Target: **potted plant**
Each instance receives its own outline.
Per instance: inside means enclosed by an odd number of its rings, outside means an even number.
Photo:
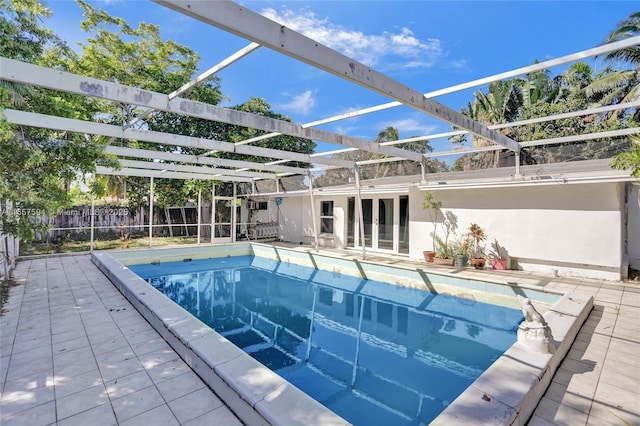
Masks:
[[[435,256],[432,261],[437,264],[450,266],[454,266],[454,243],[448,240],[448,235],[446,235],[444,239],[438,235],[432,232],[432,235],[434,240]]]
[[[429,218],[433,225],[432,237],[436,235],[437,227],[437,222],[436,222],[438,211],[442,206],[442,202],[437,200],[433,196],[433,194],[429,192],[425,192],[423,203],[423,209],[428,211]],[[434,237],[433,242],[433,249],[431,250],[423,251],[424,260],[428,262],[433,262],[436,254],[436,241]]]
[[[486,262],[486,258],[484,253],[482,249],[481,243],[486,240],[486,235],[483,229],[479,225],[472,223],[469,227],[468,235],[474,242],[474,250],[472,256],[472,265],[477,269],[484,269]]]
[[[497,239],[494,239],[494,241],[492,244],[492,248],[489,254],[489,257],[492,268],[496,270],[505,270],[507,265],[507,261],[506,252],[498,243]]]
[[[467,266],[469,258],[469,254],[473,247],[473,243],[472,239],[468,237],[461,237],[454,242],[453,249],[455,257],[455,265],[461,268]]]

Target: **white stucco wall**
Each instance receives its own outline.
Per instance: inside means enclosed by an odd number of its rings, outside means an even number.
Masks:
[[[451,213],[457,219],[458,235],[466,233],[470,223],[478,223],[487,233],[486,249],[487,254],[494,239],[508,252],[512,268],[570,276],[580,276],[613,280],[619,280],[624,263],[623,205],[624,183],[599,183],[595,184],[566,184],[478,189],[450,189],[433,191],[435,198],[443,202],[443,213]],[[313,243],[313,221],[309,197],[284,198],[279,219],[283,241]],[[411,258],[422,259],[422,251],[432,249],[431,233],[434,228],[422,206],[424,192],[414,188],[409,192],[409,238]],[[334,200],[334,236],[320,236],[318,243],[320,247],[344,248],[346,244],[347,196],[315,197],[317,222],[319,227],[320,204],[322,200]],[[638,189],[634,188],[629,198],[628,245],[630,262],[640,261],[640,208],[636,202]],[[439,224],[438,233],[443,230]]]
[[[628,212],[627,237],[628,245],[629,263],[632,268],[640,270],[640,185],[633,185],[631,188],[628,199]]]
[[[487,249],[495,238],[507,251],[512,260],[512,268],[543,272],[557,271],[561,275],[573,275],[615,280],[620,278],[623,254],[621,202],[620,183],[602,183],[601,184],[553,185],[503,188],[433,191],[435,198],[443,202],[443,212],[451,212],[457,217],[459,234],[466,232],[470,223],[478,223],[487,233]],[[422,192],[412,192],[411,249],[410,257],[421,258],[423,249],[431,249],[430,227],[426,227],[422,220],[427,220],[427,213],[421,210]]]
[[[279,232],[279,236],[282,241],[297,243],[302,242],[303,217],[303,206],[307,199],[300,197],[284,197],[282,202],[278,216]]]

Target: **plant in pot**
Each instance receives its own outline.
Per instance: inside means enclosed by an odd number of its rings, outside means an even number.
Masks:
[[[498,242],[495,238],[494,241],[491,245],[491,250],[489,254],[489,257],[492,268],[496,270],[505,270],[507,265],[507,256],[506,251]]]
[[[484,269],[486,262],[486,257],[482,249],[481,243],[486,240],[486,236],[485,232],[478,224],[472,223],[469,228],[468,236],[473,240],[474,244],[474,248],[472,256],[472,265],[477,269]]]
[[[469,259],[469,254],[471,253],[473,246],[473,240],[467,236],[463,236],[455,240],[453,246],[453,250],[455,258],[455,265],[461,268],[467,266]]]
[[[433,225],[432,237],[436,235],[437,227],[437,223],[436,221],[439,209],[443,208],[442,207],[442,202],[437,200],[433,196],[433,194],[429,192],[425,192],[423,203],[423,209],[428,211],[429,218]],[[431,250],[423,251],[423,255],[426,262],[432,262],[436,254],[436,241],[434,237],[433,242],[433,249]]]
[[[450,266],[454,266],[454,243],[448,240],[448,235],[446,235],[444,239],[438,235],[432,232],[432,236],[434,240],[435,252],[435,256],[432,261],[437,264]]]

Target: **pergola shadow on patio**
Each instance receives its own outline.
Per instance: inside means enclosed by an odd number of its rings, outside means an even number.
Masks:
[[[70,256],[52,256],[23,259],[18,264],[14,275],[15,281],[0,317],[2,354],[0,361],[0,420],[3,425],[28,424],[32,426],[55,424],[136,424],[158,422],[165,424],[239,424],[227,407],[186,365],[92,263],[88,254]],[[560,278],[517,271],[505,271],[501,279],[556,291],[573,291],[577,289],[594,297],[594,307],[528,424],[533,425],[568,424],[635,424],[640,422],[640,407],[637,402],[640,367],[636,355],[640,345],[640,327],[635,319],[640,313],[640,289],[635,285],[594,280]],[[411,265],[407,259],[376,255],[375,262]],[[471,277],[496,276],[492,271],[461,271]],[[340,251],[330,250],[331,255],[338,255]]]

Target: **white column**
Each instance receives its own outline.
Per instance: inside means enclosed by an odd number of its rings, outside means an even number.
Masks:
[[[91,208],[90,229],[90,251],[91,253],[94,249],[94,232],[95,210],[95,196],[92,192],[91,203]]]
[[[215,229],[213,222],[215,218],[216,198],[216,185],[214,184],[212,185],[211,186],[211,244],[213,244],[213,233]]]
[[[359,169],[356,164],[354,171],[355,175],[355,180],[357,192],[357,206],[359,218],[359,224],[361,240],[362,252],[362,256],[363,260],[366,260],[366,241],[364,229],[364,223],[362,205],[361,191],[360,182]]]
[[[233,182],[233,199],[232,203],[231,222],[231,231],[230,229],[231,234],[232,242],[236,242],[236,233],[237,217],[236,210],[237,200],[237,186],[236,182]]]
[[[314,247],[317,252],[318,250],[318,236],[317,223],[315,205],[315,201],[313,193],[313,186],[312,175],[310,171],[308,173],[309,184],[309,188],[311,207],[313,225],[314,239]]]
[[[150,178],[150,188],[149,209],[149,247],[152,247],[152,237],[153,217],[153,209],[154,187],[154,178],[152,175]]]
[[[201,232],[201,207],[202,191],[200,188],[198,192],[197,213],[197,244],[200,244]]]

